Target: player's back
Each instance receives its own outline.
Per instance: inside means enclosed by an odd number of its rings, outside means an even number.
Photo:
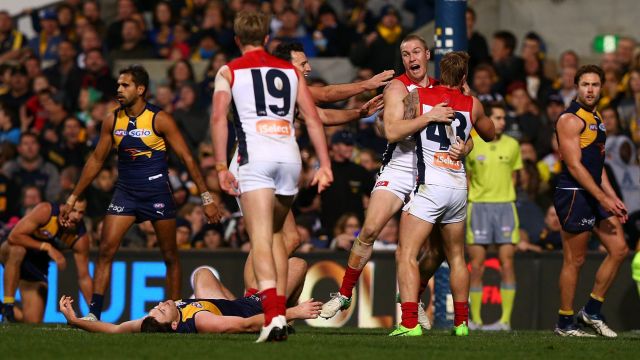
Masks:
[[[430,89],[418,89],[420,108],[420,114],[428,113],[436,104],[445,103],[455,111],[455,117],[450,125],[439,123],[431,123],[416,136],[416,151],[418,158],[418,184],[434,184],[452,188],[465,189],[467,185],[464,166],[461,161],[451,159],[449,153],[451,143],[456,137],[460,137],[464,143],[468,138],[473,125],[471,116],[473,104],[473,97],[465,95],[458,89],[454,89],[442,86],[437,86]]]
[[[232,61],[228,65],[231,75],[231,89],[233,100],[232,104],[234,119],[234,123],[238,140],[238,161],[241,166],[251,161],[265,161],[287,163],[300,163],[300,154],[295,138],[295,133],[293,125],[299,78],[295,68],[289,63],[273,56],[262,50],[254,50],[246,53],[241,57]]]

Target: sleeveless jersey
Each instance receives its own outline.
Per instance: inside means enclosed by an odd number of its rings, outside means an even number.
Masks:
[[[290,63],[269,54],[262,50],[257,50],[249,52],[227,64],[231,73],[232,106],[235,126],[238,142],[238,164],[243,165],[251,161],[263,161],[287,163],[301,163],[300,154],[296,140],[293,124],[295,113],[296,99],[298,87],[298,75],[294,67]]]
[[[569,107],[563,112],[576,115],[583,121],[584,125],[583,129],[580,135],[581,162],[599,186],[601,182],[601,177],[605,159],[605,144],[606,138],[605,125],[602,123],[601,116],[597,111],[590,111],[583,108],[578,102],[573,101]],[[569,172],[563,160],[562,163],[562,169],[560,175],[559,173],[557,188],[566,189],[581,189],[582,187],[574,177]],[[558,140],[560,143],[561,139],[558,135]]]
[[[428,184],[433,184],[456,189],[467,189],[467,183],[463,161],[453,161],[449,155],[449,149],[452,141],[458,136],[464,141],[468,138],[473,125],[471,117],[473,102],[473,97],[465,95],[458,89],[453,89],[441,86],[437,86],[431,89],[418,89],[420,108],[420,114],[426,113],[439,103],[446,102],[455,112],[455,117],[450,126],[438,123],[431,123],[416,136],[416,146],[418,174],[417,185]]]
[[[415,140],[411,137],[407,138],[407,139],[393,143],[388,143],[387,147],[383,155],[381,172],[386,167],[404,170],[414,170],[416,166],[416,157],[415,153],[416,145]],[[395,78],[404,84],[408,92],[418,88],[423,88],[412,80],[405,73]],[[438,81],[429,77],[429,88],[437,85]]]
[[[51,213],[48,222],[37,229],[32,235],[37,240],[50,243],[54,247],[59,250],[71,249],[79,239],[81,237],[87,232],[83,221],[80,221],[77,225],[76,229],[65,231],[59,224],[58,220],[60,209],[58,204],[51,203]]]
[[[177,308],[180,314],[180,320],[176,331],[180,333],[197,333],[197,329],[195,323],[195,315],[199,312],[206,311],[219,316],[234,316],[246,318],[261,312],[261,306],[259,298],[255,296],[235,300],[217,299],[187,299],[179,300],[175,302]]]
[[[115,118],[114,127],[112,134],[115,148],[118,155],[118,181],[117,186],[127,185],[132,186],[159,186],[166,187],[168,176],[167,152],[164,138],[156,132],[154,124],[156,116],[161,110],[158,106],[147,103],[141,114],[136,117],[129,116],[123,106],[114,111]]]

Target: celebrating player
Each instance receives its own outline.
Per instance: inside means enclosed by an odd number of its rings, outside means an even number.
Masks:
[[[628,252],[621,224],[627,221],[627,212],[624,203],[617,197],[604,170],[606,132],[600,115],[595,108],[600,98],[602,86],[604,82],[604,72],[600,67],[593,65],[581,66],[576,74],[574,80],[578,93],[577,97],[559,118],[556,125],[556,132],[563,165],[554,196],[554,205],[562,226],[563,264],[559,279],[560,295],[560,304],[559,317],[555,333],[561,336],[593,336],[574,325],[573,304],[578,275],[585,258],[588,241],[593,230],[607,250],[608,254],[596,273],[596,279],[588,301],[578,314],[578,321],[590,326],[600,335],[607,337],[617,337],[616,333],[607,326],[601,314],[601,308],[604,298]]]
[[[256,295],[235,299],[229,290],[206,268],[201,268],[195,272],[193,281],[194,299],[172,300],[161,302],[155,307],[143,318],[124,322],[118,325],[104,322],[78,319],[72,307],[73,299],[67,296],[62,296],[58,306],[70,325],[92,332],[115,333],[155,332],[184,333],[234,333],[257,332],[263,326],[264,320],[260,298]],[[288,321],[298,319],[312,319],[317,318],[321,304],[311,299],[286,310],[286,317]],[[306,273],[306,263],[300,258],[289,259],[290,269],[289,285],[287,295],[294,295],[297,288],[301,287]]]
[[[79,286],[85,298],[89,299],[92,292],[92,281],[88,270],[89,256],[89,239],[84,225],[83,218],[87,203],[83,198],[78,198],[73,207],[68,212],[68,220],[63,224],[59,219],[60,206],[53,203],[45,202],[38,205],[17,223],[9,235],[8,240],[0,246],[0,260],[4,265],[4,293],[3,320],[11,322],[18,320],[28,323],[40,323],[43,318],[47,296],[49,261],[54,260],[60,270],[66,269],[66,261],[62,251],[69,249],[73,251],[77,272]],[[14,298],[18,286],[22,299],[22,312],[14,312]]]
[[[225,191],[233,193],[232,188],[238,188],[242,207],[253,254],[253,265],[265,315],[265,322],[257,342],[286,340],[285,298],[287,253],[282,238],[274,238],[274,234],[280,232],[297,190],[297,184],[301,169],[301,160],[292,125],[296,104],[305,118],[308,131],[320,162],[320,168],[315,175],[311,185],[317,184],[320,192],[332,182],[332,175],[324,132],[306,83],[300,80],[301,76],[291,64],[266,53],[263,47],[268,38],[269,21],[265,15],[254,12],[240,12],[233,23],[237,42],[244,55],[222,67],[216,76],[212,120],[212,132],[217,169],[221,187]],[[236,130],[239,140],[237,161],[239,165],[238,180],[228,171],[226,146],[228,138],[227,115],[232,98]]]
[[[416,171],[415,141],[409,137],[433,121],[445,121],[453,116],[453,109],[443,104],[435,107],[418,120],[414,122],[402,120],[402,99],[412,90],[418,88],[430,88],[436,84],[436,80],[427,76],[427,66],[430,55],[425,40],[416,35],[409,35],[403,41],[400,46],[405,73],[392,80],[384,91],[385,112],[384,121],[384,132],[390,142],[383,157],[383,165],[378,175],[376,183],[371,195],[363,227],[352,247],[346,269],[339,292],[331,294],[331,299],[324,305],[320,316],[324,318],[332,318],[338,311],[347,309],[351,303],[352,292],[364,267],[371,257],[373,244],[382,229],[389,220],[407,201],[415,186]],[[456,143],[451,155],[458,159],[468,150]],[[425,314],[421,322],[427,327],[428,321]],[[423,287],[431,276],[429,275],[424,278]],[[390,121],[395,115],[400,121]],[[400,115],[393,113],[399,111]]]
[[[446,123],[431,123],[421,130],[417,139],[418,173],[416,193],[402,214],[399,244],[396,254],[397,272],[401,298],[402,320],[398,327],[390,336],[417,336],[422,334],[422,329],[418,324],[418,292],[420,281],[417,256],[435,226],[439,227],[443,239],[430,239],[430,243],[439,241],[451,269],[450,280],[454,304],[454,334],[458,336],[468,335],[468,306],[469,276],[464,256],[464,220],[466,215],[467,183],[464,166],[461,161],[452,159],[449,151],[452,144],[463,143],[468,139],[472,126],[484,141],[493,141],[495,130],[493,124],[485,115],[482,105],[477,98],[462,94],[466,80],[469,55],[463,52],[451,52],[444,56],[440,62],[442,85],[431,89],[415,89],[403,101],[405,119],[424,118],[431,109],[447,104],[455,111],[454,118]]]
[[[124,235],[134,222],[152,221],[167,269],[166,285],[168,294],[173,298],[180,298],[180,269],[176,241],[176,209],[168,178],[167,148],[171,147],[186,166],[201,195],[204,212],[210,222],[216,222],[220,219],[218,209],[207,189],[201,173],[172,117],[157,107],[144,101],[149,84],[149,75],[141,65],[133,65],[120,71],[118,82],[117,99],[121,106],[114,111],[114,116],[104,120],[98,144],[86,163],[76,187],[67,200],[68,208],[73,208],[77,198],[93,180],[100,170],[112,147],[116,147],[118,154],[118,179],[115,192],[105,217],[95,275],[95,289],[91,300],[89,316],[99,319],[102,311],[103,299],[111,273],[111,264]],[[66,215],[63,210],[60,217],[65,221]]]

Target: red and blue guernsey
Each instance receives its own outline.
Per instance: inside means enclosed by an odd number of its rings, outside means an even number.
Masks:
[[[288,62],[271,55],[261,49],[247,52],[243,56],[228,63],[231,74],[232,107],[234,118],[234,124],[238,140],[238,164],[243,165],[251,161],[262,161],[301,164],[300,154],[296,140],[293,126],[299,77],[296,69]]]

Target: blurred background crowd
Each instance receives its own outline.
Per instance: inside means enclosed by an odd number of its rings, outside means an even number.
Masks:
[[[403,72],[399,49],[401,38],[433,20],[435,13],[433,0],[400,0],[373,7],[368,0],[187,0],[155,1],[145,0],[91,1],[67,0],[41,10],[26,9],[22,15],[30,17],[30,29],[20,28],[9,14],[0,10],[0,221],[4,235],[34,206],[41,201],[63,201],[75,183],[88,155],[97,141],[102,121],[116,109],[114,68],[118,60],[161,59],[172,62],[166,73],[151,73],[150,101],[172,114],[201,166],[209,188],[218,190],[216,196],[226,210],[222,224],[207,225],[195,187],[178,160],[170,157],[170,181],[179,209],[177,242],[180,248],[235,248],[248,251],[248,237],[235,200],[219,193],[210,140],[209,119],[215,74],[219,68],[239,54],[231,27],[236,12],[252,8],[272,15],[270,49],[285,41],[301,41],[308,57],[344,57],[358,69],[352,81],[363,81],[388,68]],[[473,29],[481,20],[470,7],[466,15],[471,62],[468,83],[481,101],[503,101],[508,108],[506,134],[520,141],[524,167],[517,176],[517,207],[521,222],[521,251],[552,251],[561,248],[559,221],[551,203],[555,179],[561,168],[553,123],[576,95],[573,80],[578,67],[585,64],[569,46],[556,58],[548,57],[544,38],[533,31],[518,39],[509,29],[483,35]],[[360,228],[386,142],[375,130],[372,117],[345,126],[326,128],[336,183],[320,196],[308,185],[317,162],[303,124],[295,123],[304,165],[299,194],[294,210],[303,244],[300,251],[319,249],[349,250]],[[620,197],[625,201],[631,217],[624,229],[632,249],[640,235],[640,168],[636,150],[640,142],[640,48],[633,37],[620,37],[615,51],[603,54],[599,62],[607,75],[599,108],[608,133],[606,169]],[[115,155],[88,189],[87,224],[92,231],[92,245],[97,247],[103,217],[109,204],[117,176]],[[153,248],[157,246],[152,226],[143,222],[128,232],[122,246],[132,248]],[[398,239],[398,219],[392,219],[381,233],[375,249],[394,249]],[[375,92],[361,94],[342,103],[322,105],[334,108],[357,108],[374,96]],[[115,16],[104,16],[103,5],[115,3]],[[311,86],[327,84],[323,78],[311,76],[308,80]],[[411,21],[402,16],[410,11]]]

